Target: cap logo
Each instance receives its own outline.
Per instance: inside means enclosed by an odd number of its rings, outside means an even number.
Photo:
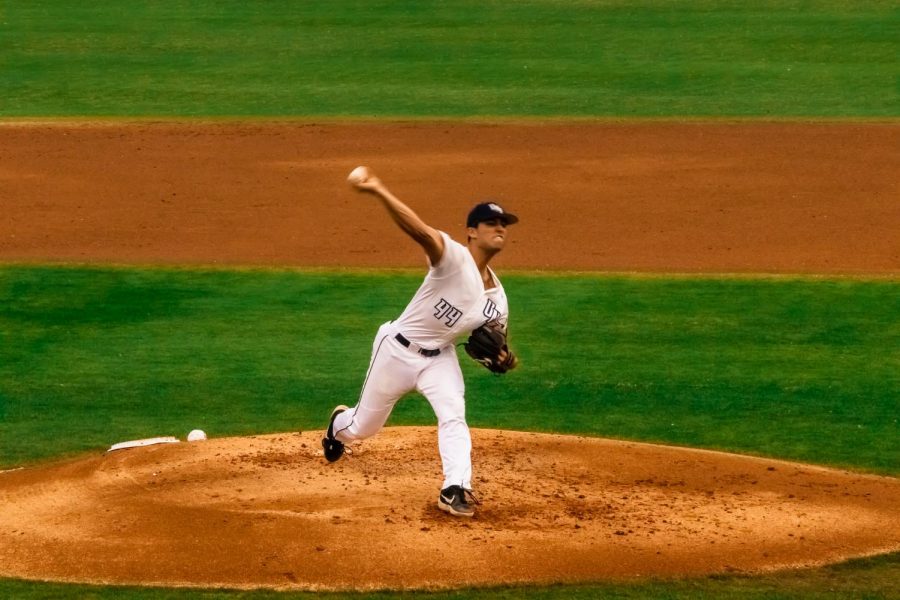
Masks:
[[[501,214],[505,214],[502,208],[498,205],[493,203],[489,203],[487,206],[494,212]]]

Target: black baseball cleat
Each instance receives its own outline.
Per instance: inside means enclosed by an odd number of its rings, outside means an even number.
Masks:
[[[334,437],[333,426],[336,417],[349,408],[344,405],[339,405],[333,411],[331,415],[328,428],[325,436],[322,440],[322,444],[325,458],[330,462],[334,462],[341,458],[344,453],[345,445]]]
[[[475,511],[473,506],[468,501],[467,496],[471,499],[473,504],[480,504],[472,492],[472,491],[457,485],[453,485],[442,490],[439,496],[438,503],[439,508],[455,516],[472,517]]]

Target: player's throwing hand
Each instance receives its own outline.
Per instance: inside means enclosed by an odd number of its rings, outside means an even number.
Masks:
[[[372,170],[365,166],[359,166],[352,171],[348,177],[348,182],[359,191],[370,192],[376,192],[382,185],[380,179],[376,177]]]

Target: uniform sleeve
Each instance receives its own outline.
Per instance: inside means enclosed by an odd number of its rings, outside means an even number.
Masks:
[[[453,274],[459,271],[464,263],[465,257],[464,253],[468,252],[466,248],[459,243],[451,239],[449,235],[442,231],[439,232],[444,242],[444,252],[437,266],[432,266],[432,276],[436,278],[442,278]]]

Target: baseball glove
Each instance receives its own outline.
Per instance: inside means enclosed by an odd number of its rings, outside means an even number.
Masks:
[[[464,347],[468,355],[495,374],[503,374],[514,368],[518,363],[518,359],[509,348],[507,342],[507,334],[500,324],[488,323],[473,330]],[[505,351],[505,356],[500,357]]]

